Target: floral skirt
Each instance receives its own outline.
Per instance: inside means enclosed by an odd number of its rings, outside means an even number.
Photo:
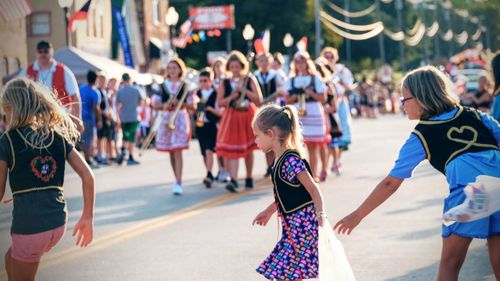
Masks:
[[[318,253],[318,223],[315,206],[312,204],[284,217],[286,224],[282,221],[282,237],[271,253],[262,263],[257,269],[257,272],[261,274],[266,278],[270,280],[274,279],[283,280],[293,280],[318,278],[318,270],[319,266]],[[294,248],[294,243],[296,248],[297,253]],[[293,244],[290,240],[293,239]]]
[[[191,138],[191,125],[189,115],[185,109],[182,109],[178,114],[174,124],[176,125],[174,130],[168,128],[168,124],[174,112],[165,112],[157,132],[156,139],[156,148],[158,151],[173,152],[190,148],[189,147],[189,142]]]

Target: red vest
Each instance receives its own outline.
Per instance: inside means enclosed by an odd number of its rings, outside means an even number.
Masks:
[[[57,95],[58,100],[64,105],[68,105],[72,100],[71,96],[66,92],[64,72],[64,65],[60,63],[57,63],[55,72],[53,72],[52,79],[52,89]],[[34,69],[33,64],[30,64],[27,69],[27,74],[29,78],[35,81],[38,81],[39,72]]]

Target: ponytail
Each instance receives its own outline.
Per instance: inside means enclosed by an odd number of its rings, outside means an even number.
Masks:
[[[282,108],[283,111],[291,121],[290,136],[290,144],[293,149],[297,150],[302,157],[305,155],[304,149],[304,145],[302,131],[299,120],[298,115],[297,109],[292,105],[287,105]]]
[[[301,129],[296,108],[292,105],[288,105],[281,107],[271,104],[262,107],[256,115],[253,122],[253,127],[257,127],[260,131],[264,132],[275,127],[279,130],[279,136],[281,141],[292,148],[298,151],[301,156],[305,155],[304,152],[304,147]]]

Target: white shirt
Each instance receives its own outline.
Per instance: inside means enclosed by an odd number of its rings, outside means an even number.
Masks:
[[[53,74],[56,70],[57,62],[52,58],[52,63],[50,67],[46,70],[41,70],[37,59],[33,64],[33,69],[38,72],[38,77],[36,82],[38,82],[48,88],[52,91],[52,78]],[[64,66],[64,70],[65,88],[67,95],[72,96],[79,93],[79,88],[75,77],[72,71],[66,66]],[[27,67],[22,69],[18,76],[19,77],[27,77]]]
[[[286,83],[286,89],[288,93],[292,90],[292,80],[294,80],[294,84],[293,86],[296,88],[303,88],[308,87],[311,83],[311,77],[312,76],[309,75],[305,76],[295,76],[295,80],[292,76]],[[315,93],[322,93],[326,90],[326,86],[322,80],[317,76],[314,76],[315,82]]]
[[[340,85],[339,85],[338,81],[342,81],[346,86],[350,87],[352,86],[354,82],[354,78],[351,71],[344,65],[342,64],[336,64],[334,68],[334,72],[333,74],[332,81],[334,84],[336,88],[337,94],[342,95],[346,94],[345,93],[345,88]]]

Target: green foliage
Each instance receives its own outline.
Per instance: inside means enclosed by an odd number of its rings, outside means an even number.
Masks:
[[[236,28],[231,31],[232,43],[232,48],[246,53],[247,45],[242,36],[242,30],[245,24],[250,23],[256,31],[255,37],[259,36],[265,29],[269,29],[271,33],[271,51],[289,52],[282,44],[283,37],[287,32],[291,33],[296,42],[303,36],[308,36],[308,50],[314,55],[315,38],[314,33],[314,0],[268,0],[260,1],[234,0],[230,3],[235,5],[235,14]],[[491,46],[494,51],[500,47],[500,39],[497,35],[500,25],[498,18],[500,11],[500,0],[477,1],[471,0],[452,0],[454,7],[469,10],[471,16],[481,17],[482,23],[487,28]],[[436,61],[434,56],[437,50],[443,58],[447,57],[449,53],[454,54],[473,45],[469,44],[461,47],[454,43],[450,46],[447,42],[440,40],[438,50],[434,45],[434,39],[424,38],[425,41],[414,47],[405,46],[405,57],[408,68],[417,67],[425,57],[425,46],[430,59]],[[204,42],[190,44],[184,49],[179,51],[180,56],[186,60],[188,65],[195,68],[200,68],[206,65],[206,51],[226,50],[226,32],[223,30],[222,37],[210,37]],[[363,41],[351,41],[352,66],[356,72],[368,67],[372,68],[380,65],[380,58],[378,46],[378,37]],[[428,10],[418,11],[417,7],[403,0],[403,22],[405,31],[413,27],[419,15],[428,27],[435,19],[434,11]],[[450,24],[446,19],[444,11],[440,9],[437,14],[440,25],[440,32],[445,33],[449,25],[456,34],[465,30],[471,35],[477,30],[477,26],[456,15],[452,15]],[[222,5],[228,4],[227,0],[174,0],[169,2],[180,12],[180,20],[178,26],[188,17],[188,7],[192,5],[199,6]],[[342,62],[344,60],[346,52],[344,39],[329,29],[322,25],[322,45],[338,47]],[[394,2],[390,4],[381,3],[381,18],[386,28],[394,32],[399,31]],[[384,41],[387,61],[397,66],[401,65],[399,43],[384,36]],[[360,11],[370,6],[375,0],[350,0],[350,11]],[[377,21],[377,13],[375,11],[366,17],[350,19],[352,24],[368,24]],[[341,20],[345,17],[335,12],[323,2],[322,9]],[[321,0],[320,2],[330,1],[343,8],[346,0]],[[485,36],[482,36],[482,43],[486,46]],[[427,0],[429,4],[434,0]]]

